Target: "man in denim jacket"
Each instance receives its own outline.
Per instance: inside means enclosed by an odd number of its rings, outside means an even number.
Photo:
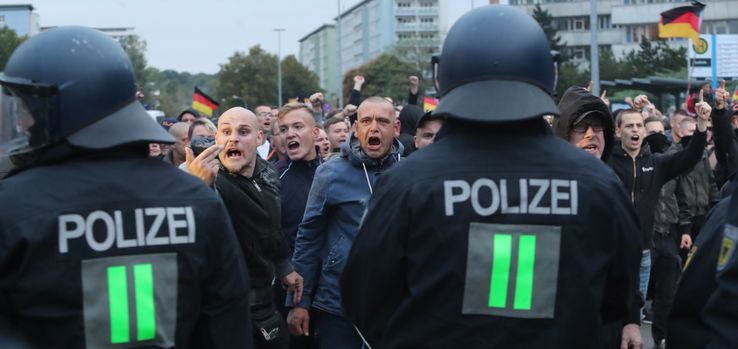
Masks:
[[[308,198],[305,213],[297,234],[293,259],[294,268],[306,278],[302,301],[298,304],[292,304],[292,297],[288,296],[287,305],[293,307],[288,317],[289,328],[293,335],[307,335],[311,329],[308,309],[312,307],[320,317],[318,328],[319,348],[360,348],[363,342],[350,321],[344,318],[341,309],[339,279],[371,194],[376,177],[400,160],[403,147],[395,138],[399,135],[400,123],[396,118],[392,104],[382,97],[370,97],[359,106],[355,130],[350,139],[342,145],[341,155],[323,164],[317,169]]]

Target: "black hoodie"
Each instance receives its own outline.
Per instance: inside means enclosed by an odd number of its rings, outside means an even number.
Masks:
[[[576,86],[571,86],[564,94],[558,106],[560,111],[560,115],[555,121],[553,125],[554,133],[569,142],[569,135],[574,126],[574,122],[584,113],[594,111],[593,116],[598,116],[603,126],[603,133],[605,143],[601,158],[603,161],[607,161],[612,151],[614,140],[614,131],[615,127],[612,115],[607,106],[599,97],[594,95],[584,88]]]
[[[414,138],[418,121],[423,115],[423,109],[415,105],[405,105],[399,115],[399,117],[401,124],[401,130],[398,139],[403,145],[405,150],[402,155],[405,157],[416,150],[414,143]]]

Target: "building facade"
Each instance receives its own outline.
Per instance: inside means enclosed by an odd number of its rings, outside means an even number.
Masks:
[[[610,49],[616,58],[621,58],[631,51],[638,49],[642,37],[652,40],[658,39],[658,24],[661,12],[680,6],[688,5],[690,1],[678,0],[597,0],[597,11],[598,42],[601,49]],[[590,29],[590,0],[509,0],[510,5],[523,7],[531,14],[536,4],[549,11],[553,18],[553,25],[558,31],[562,43],[566,44],[566,52],[574,63],[588,63],[591,38]],[[702,34],[738,34],[738,7],[735,0],[710,0],[703,11]],[[687,39],[670,39],[670,46],[687,46]]]
[[[323,89],[327,91],[326,98],[332,100],[336,98],[337,88],[339,84],[338,80],[337,69],[336,31],[335,24],[325,24],[299,40],[300,44],[299,61],[318,76],[320,85]]]
[[[331,27],[325,24],[300,40],[300,62],[321,77],[321,86],[328,91],[338,91],[339,86],[329,84],[338,84],[339,76],[368,62],[386,52],[392,52],[410,59],[429,61],[432,55],[440,52],[442,41],[447,31],[448,11],[447,0],[362,0],[344,11],[337,17],[335,25]],[[328,38],[333,30],[336,43],[332,48],[316,37]],[[323,85],[323,76],[329,83]],[[332,55],[335,63],[329,62]],[[330,51],[322,52],[323,48]]]
[[[23,4],[21,5],[0,5],[0,27],[7,27],[14,30],[18,36],[32,36],[40,32],[40,26],[38,13],[32,12],[36,9],[30,4]]]

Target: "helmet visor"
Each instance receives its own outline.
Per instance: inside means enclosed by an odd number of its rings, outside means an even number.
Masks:
[[[48,122],[52,97],[49,87],[29,85],[21,85],[0,81],[0,156],[12,154],[38,148],[50,142]]]

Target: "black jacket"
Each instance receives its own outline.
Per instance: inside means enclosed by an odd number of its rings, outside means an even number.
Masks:
[[[612,170],[600,161],[554,136],[542,119],[499,127],[448,120],[434,144],[422,149],[380,177],[342,275],[341,286],[345,314],[356,325],[374,348],[592,348],[600,346],[603,321],[624,322],[636,286],[640,244],[633,210]],[[493,259],[500,262],[499,270],[494,270]]]
[[[605,143],[601,159],[606,162],[611,154],[614,143],[614,137],[615,127],[612,115],[607,106],[599,97],[594,95],[583,87],[571,86],[564,94],[559,102],[560,116],[554,120],[553,128],[556,135],[568,141],[570,134],[575,122],[584,114],[589,112],[599,120],[603,126],[603,134]]]
[[[703,153],[706,142],[706,132],[695,131],[692,139],[689,145],[685,150],[670,154],[652,154],[647,144],[643,146],[634,160],[624,150],[619,142],[615,145],[613,153],[608,162],[620,179],[633,204],[640,223],[643,250],[653,248],[653,229],[654,213],[662,185],[682,173],[686,172],[699,162]]]
[[[672,307],[668,318],[667,337],[668,344],[670,349],[705,349],[709,343],[712,335],[703,315],[703,310],[717,287],[716,278],[716,266],[718,262],[723,234],[730,210],[735,211],[735,205],[731,204],[731,197],[722,200],[709,212],[706,222],[692,247],[679,282]],[[729,329],[735,333],[735,328]]]
[[[313,180],[316,169],[322,164],[323,160],[318,155],[316,159],[308,161],[281,161],[276,164],[281,184],[280,196],[281,200],[281,221],[283,233],[292,252],[294,249],[294,245],[299,225],[302,220],[304,214],[308,196]]]
[[[63,163],[30,168],[0,182],[0,322],[7,322],[37,348],[111,348],[111,341],[129,342],[136,348],[170,347],[183,348],[251,348],[251,330],[248,303],[248,277],[226,210],[217,196],[197,179],[159,160],[147,158],[146,149],[137,152],[117,150],[82,155]],[[146,341],[136,346],[139,336]],[[111,331],[119,336],[111,338]]]
[[[733,349],[738,347],[738,258],[735,253],[738,243],[738,196],[734,193],[728,209],[726,223],[716,236],[712,238],[712,243],[719,246],[719,253],[713,261],[713,269],[704,273],[708,275],[716,274],[714,281],[717,287],[708,300],[704,308],[703,313],[705,323],[710,330],[711,340],[708,349]]]
[[[248,178],[238,174],[230,174],[221,168],[216,179],[216,188],[223,200],[228,211],[242,251],[246,259],[249,274],[251,278],[252,304],[272,303],[271,290],[272,281],[275,277],[280,278],[293,271],[289,258],[290,252],[281,230],[279,188],[276,173],[271,164],[257,156],[257,162],[252,177]]]

